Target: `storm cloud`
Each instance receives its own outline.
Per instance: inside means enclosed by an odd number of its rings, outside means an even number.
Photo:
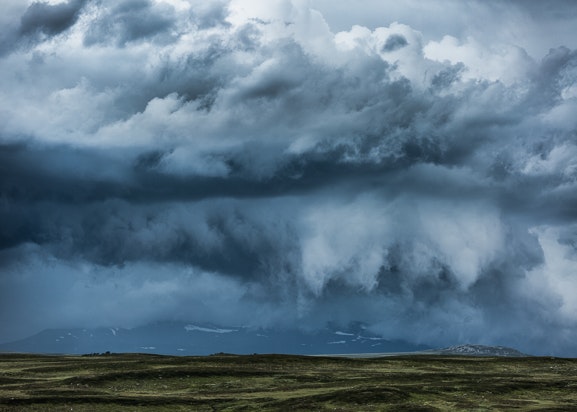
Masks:
[[[558,19],[562,26],[577,19],[573,3],[559,1],[544,15],[533,2],[468,2],[469,9],[451,0],[429,2],[416,19],[414,2],[388,8],[400,21],[388,21],[382,7],[371,2],[344,13],[342,4],[330,10],[322,1],[275,1],[271,2],[174,0],[72,1],[64,2],[6,2],[0,54],[0,340],[11,340],[51,327],[135,326],[166,319],[234,325],[318,328],[330,323],[362,322],[384,337],[438,346],[469,342],[512,346],[531,353],[577,356],[577,119],[577,51],[574,45],[548,35],[547,28]],[[467,21],[475,14],[484,21],[470,30],[436,23],[426,10],[442,5]],[[503,15],[517,17],[507,36],[494,36]],[[544,44],[529,50],[527,32]]]

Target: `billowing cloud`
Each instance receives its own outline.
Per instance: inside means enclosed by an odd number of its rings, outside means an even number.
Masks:
[[[63,32],[75,23],[85,0],[71,0],[69,1],[52,5],[48,3],[36,2],[31,4],[21,18],[20,27],[20,33],[27,35],[38,32],[48,35],[55,35]]]
[[[3,8],[3,27],[0,31],[0,56],[23,47],[32,47],[40,42],[46,41],[64,32],[76,23],[86,0],[70,0],[66,2],[53,4],[46,2],[35,2],[27,6],[25,2],[7,1]]]
[[[434,21],[409,19],[375,26],[354,20],[381,8],[369,2],[335,24],[335,10],[326,16],[321,2],[279,1],[261,3],[241,1],[129,0],[119,2],[88,1],[8,3],[0,55],[0,322],[5,341],[51,326],[134,326],[163,319],[208,322],[225,325],[322,327],[327,323],[363,322],[382,336],[438,346],[466,342],[511,345],[528,352],[575,355],[577,231],[576,160],[577,54],[572,44],[548,44],[550,50],[539,56],[507,37],[500,39],[489,34],[503,12],[522,17],[518,33],[540,30],[535,11],[515,2],[475,2],[487,32],[447,30]],[[449,13],[464,13],[462,2],[428,2],[426,7],[448,6]],[[406,8],[389,6],[402,17],[416,6],[410,2]],[[556,2],[557,10],[574,10],[570,3]],[[571,18],[547,13],[547,22]],[[8,38],[25,39],[8,46]]]
[[[119,46],[124,46],[128,43],[154,39],[168,37],[166,41],[170,41],[171,33],[175,19],[175,9],[167,4],[156,4],[149,0],[136,0],[132,1],[112,2],[108,5],[101,5],[93,12],[97,16],[90,23],[84,37],[84,45],[89,46],[101,43],[115,42]]]

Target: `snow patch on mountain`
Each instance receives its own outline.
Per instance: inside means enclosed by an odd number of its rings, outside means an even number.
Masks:
[[[236,332],[239,330],[233,329],[211,328],[197,326],[195,325],[187,325],[184,327],[187,332],[194,331],[204,332],[211,333],[216,333],[220,334]]]
[[[464,344],[440,349],[433,351],[440,354],[474,356],[488,356],[511,357],[522,357],[527,355],[515,349],[501,346],[491,346],[468,344]]]
[[[363,340],[382,341],[386,339],[379,337],[368,337],[359,335],[358,338],[358,339]]]

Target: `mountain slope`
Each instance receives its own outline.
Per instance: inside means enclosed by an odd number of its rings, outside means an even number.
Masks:
[[[228,327],[171,322],[163,322],[131,329],[115,328],[45,330],[31,337],[18,341],[0,344],[0,351],[9,351],[39,353],[60,353],[77,354],[111,352],[139,352],[182,355],[206,355],[220,352],[241,354],[260,353],[311,354],[364,353],[405,352],[429,349],[422,345],[417,345],[402,341],[387,340],[365,330],[358,324],[344,330],[329,327],[317,332],[306,332],[299,330],[256,329],[241,327]]]
[[[530,356],[515,349],[501,346],[490,346],[469,344],[465,344],[429,351],[444,355],[453,355],[476,356],[486,356],[509,357],[519,357]]]

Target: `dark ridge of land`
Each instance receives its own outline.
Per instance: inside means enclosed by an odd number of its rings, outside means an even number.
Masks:
[[[404,411],[512,411],[577,411],[577,359],[534,357],[515,358],[414,355],[378,358],[346,358],[281,355],[231,355],[223,354],[201,357],[180,357],[138,354],[106,354],[87,356],[67,356],[19,354],[0,354],[0,411],[112,411],[123,410],[156,411],[192,410],[199,411],[311,411]]]

